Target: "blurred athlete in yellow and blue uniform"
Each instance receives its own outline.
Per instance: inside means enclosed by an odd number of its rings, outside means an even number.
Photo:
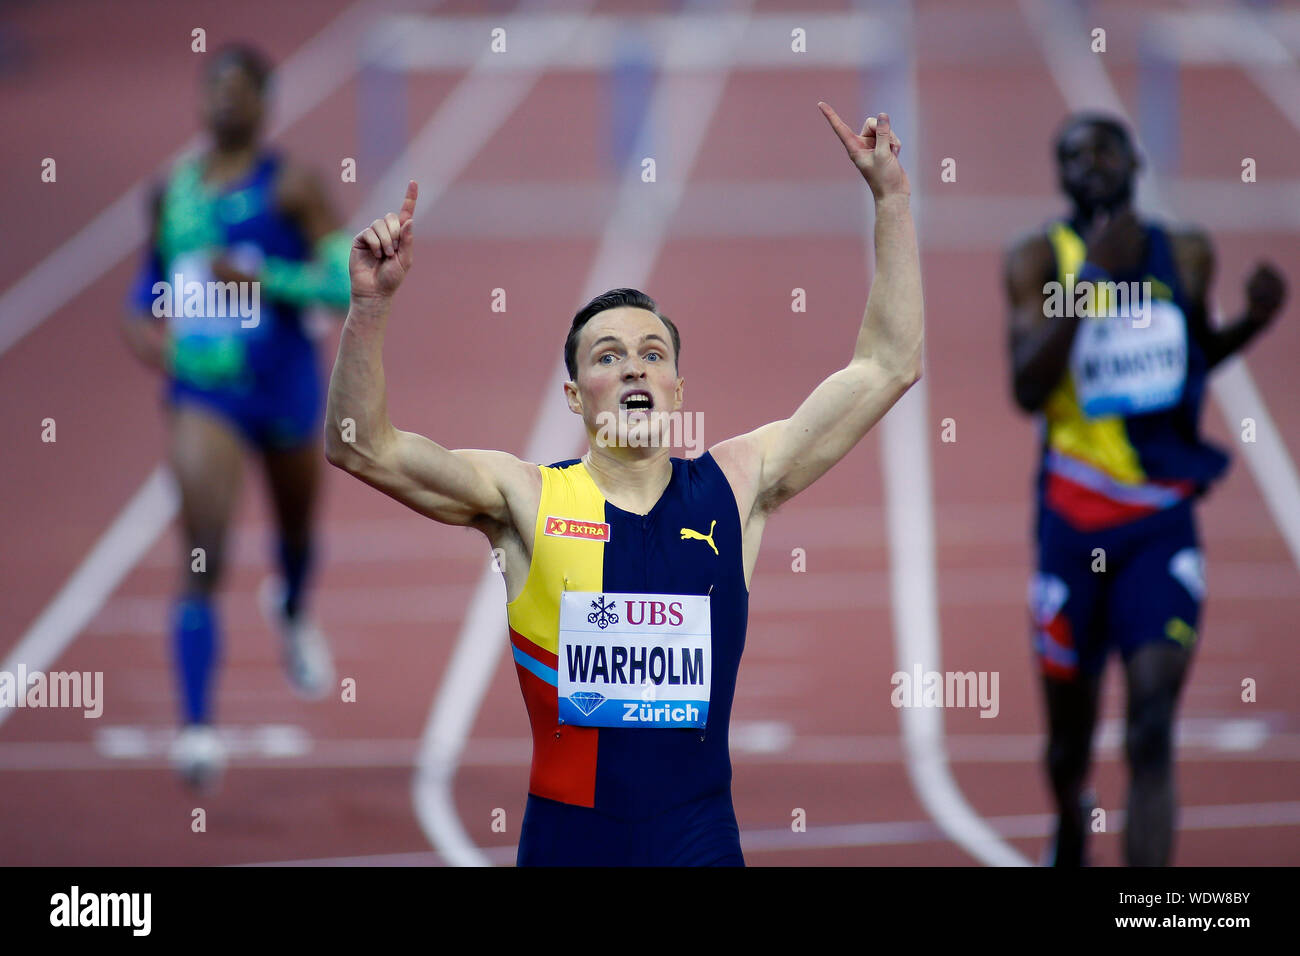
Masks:
[[[1124,851],[1130,865],[1164,865],[1171,855],[1174,806],[1172,739],[1175,709],[1198,636],[1199,611],[1206,586],[1192,505],[1225,470],[1229,458],[1199,436],[1198,421],[1209,370],[1245,345],[1277,315],[1284,293],[1282,278],[1262,264],[1247,283],[1248,312],[1223,328],[1211,329],[1206,310],[1214,257],[1208,237],[1197,229],[1176,230],[1138,218],[1131,205],[1139,160],[1126,128],[1113,118],[1085,113],[1068,120],[1055,142],[1060,184],[1073,203],[1072,215],[1019,242],[1006,257],[1014,395],[1022,410],[1042,415],[1041,465],[1037,483],[1037,570],[1029,593],[1035,646],[1045,687],[1049,729],[1047,765],[1060,819],[1050,861],[1059,866],[1082,864],[1089,798],[1084,793],[1102,674],[1109,651],[1118,650],[1124,662],[1128,695],[1126,751],[1130,775]]]
[[[203,120],[212,142],[201,154],[180,161],[152,197],[150,240],[124,325],[127,341],[142,361],[165,372],[171,464],[181,492],[183,533],[181,594],[173,612],[172,633],[184,728],[172,753],[177,766],[191,782],[203,782],[219,771],[223,754],[212,724],[212,692],[219,651],[219,631],[214,595],[222,576],[226,531],[241,479],[243,446],[260,453],[278,520],[280,587],[263,587],[263,607],[281,632],[283,660],[292,685],[306,697],[320,697],[334,680],[327,646],[304,612],[304,591],[312,555],[311,522],[319,478],[322,384],[315,347],[303,327],[304,308],[317,304],[343,309],[349,301],[347,262],[349,241],[315,177],[262,144],[260,137],[270,66],[255,49],[234,45],[214,54],[202,78]]]

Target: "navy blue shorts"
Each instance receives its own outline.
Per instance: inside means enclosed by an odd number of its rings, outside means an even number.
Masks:
[[[166,401],[174,407],[190,404],[199,406],[228,421],[250,445],[259,450],[288,450],[323,441],[323,388],[314,350],[309,347],[283,351],[276,377],[250,389],[216,388],[206,389],[173,379],[167,384]]]
[[[1078,531],[1046,507],[1039,511],[1036,575],[1031,583],[1029,598],[1035,652],[1045,675],[1064,680],[1100,674],[1111,650],[1118,650],[1126,662],[1138,648],[1152,642],[1171,642],[1190,651],[1196,641],[1200,610],[1205,588],[1203,563],[1190,499],[1119,527],[1087,532]]]
[[[517,866],[745,866],[730,791],[724,791],[674,808],[647,820],[625,821],[613,818],[593,809],[559,802],[528,794],[517,858]]]

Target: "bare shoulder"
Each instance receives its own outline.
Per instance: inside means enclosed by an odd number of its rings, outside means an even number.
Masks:
[[[1195,226],[1167,227],[1167,233],[1180,279],[1188,295],[1197,301],[1205,295],[1214,269],[1214,250],[1209,234],[1202,228]]]
[[[510,453],[498,450],[470,449],[458,449],[453,453],[470,462],[498,488],[505,501],[511,517],[511,525],[522,535],[526,536],[532,527],[541,495],[542,479],[539,465],[523,460]]]
[[[1004,258],[1008,279],[1023,276],[1037,280],[1042,276],[1054,272],[1055,253],[1047,234],[1042,228],[1021,234],[1006,247]]]
[[[513,601],[522,592],[527,580],[534,546],[537,516],[540,505],[542,482],[541,468],[535,463],[525,461],[509,453],[497,450],[457,449],[452,454],[472,464],[483,478],[494,486],[504,503],[505,513],[492,517],[483,514],[470,523],[486,536],[495,553],[500,550],[500,567],[504,572],[508,601]]]
[[[743,522],[747,521],[757,506],[761,508],[763,503],[760,499],[764,453],[766,446],[783,422],[773,422],[747,433],[726,440],[711,447],[709,451],[731,487]]]
[[[1005,291],[1011,307],[1009,314],[1009,327],[1013,344],[1019,336],[1037,327],[1043,320],[1042,303],[1047,284],[1056,279],[1056,261],[1055,252],[1044,230],[1023,235],[1006,249],[1004,264]]]
[[[539,464],[525,461],[510,453],[498,450],[480,449],[455,449],[454,454],[470,462],[483,473],[491,477],[496,485],[504,491],[516,491],[525,492],[531,489],[541,490],[541,476]]]
[[[1040,226],[1030,230],[1023,231],[1015,236],[1006,247],[1006,255],[1023,254],[1031,254],[1036,252],[1051,251],[1051,243],[1048,237],[1048,231]]]

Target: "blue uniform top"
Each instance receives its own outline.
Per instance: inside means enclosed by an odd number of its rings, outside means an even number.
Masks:
[[[1038,480],[1039,504],[1059,514],[1079,530],[1099,530],[1133,521],[1203,492],[1228,466],[1227,456],[1199,435],[1199,420],[1210,365],[1186,318],[1189,306],[1179,278],[1170,237],[1159,225],[1146,223],[1146,255],[1133,274],[1112,276],[1114,282],[1151,291],[1146,316],[1105,314],[1106,303],[1099,301],[1098,314],[1080,322],[1065,375],[1048,397],[1043,409],[1043,458]],[[1085,244],[1072,224],[1057,221],[1049,229],[1060,284],[1070,291],[1086,257]]]
[[[658,501],[647,515],[632,514],[605,501],[580,459],[541,467],[543,485],[538,512],[532,564],[523,592],[507,606],[517,675],[532,724],[534,749],[529,791],[537,796],[598,810],[620,819],[640,819],[729,788],[731,777],[728,743],[729,719],[747,625],[748,591],[744,578],[740,518],[732,488],[710,453],[694,460],[671,458],[672,476]],[[709,596],[711,643],[710,697],[705,727],[654,727],[576,726],[558,723],[559,600],[564,591]]]
[[[207,295],[207,284],[214,281],[209,263],[224,254],[241,270],[257,275],[265,259],[273,257],[291,262],[311,259],[311,248],[299,225],[277,210],[275,190],[283,160],[273,152],[264,152],[243,178],[214,188],[203,183],[201,157],[180,161],[169,178],[161,202],[155,241],[145,252],[144,262],[130,295],[130,306],[158,315],[160,307],[169,309],[172,334],[168,367],[173,378],[193,388],[249,393],[268,388],[287,367],[296,367],[312,347],[303,330],[301,309],[243,289],[242,313]],[[192,283],[199,283],[200,297],[190,298]],[[158,282],[168,283],[169,289],[154,291]]]

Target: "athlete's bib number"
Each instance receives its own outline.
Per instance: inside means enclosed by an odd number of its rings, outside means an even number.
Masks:
[[[170,286],[166,294],[172,297],[169,321],[171,348],[170,362],[171,372],[177,379],[202,388],[212,388],[235,385],[245,382],[249,375],[248,340],[253,329],[246,329],[239,314],[229,308],[230,301],[208,294],[218,286],[211,268],[212,254],[204,251],[196,251],[177,256],[166,279]],[[243,246],[228,253],[237,268],[255,271],[257,263]],[[235,305],[239,302],[237,291]]]
[[[1140,414],[1164,410],[1177,404],[1182,394],[1187,372],[1187,335],[1185,319],[1180,309],[1169,301],[1155,300],[1149,303],[1150,325],[1135,328],[1133,318],[1125,315],[1084,319],[1080,324],[1071,350],[1071,372],[1081,409],[1087,417]]]
[[[706,727],[711,683],[711,624],[709,596],[565,591],[561,599],[559,629],[558,722],[583,726],[639,728]]]

